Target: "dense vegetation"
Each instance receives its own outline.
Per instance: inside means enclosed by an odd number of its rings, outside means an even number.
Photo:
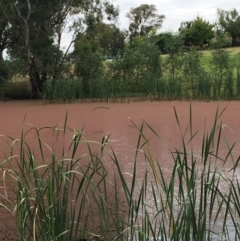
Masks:
[[[0,0],[0,31],[0,79],[1,97],[6,98],[42,98],[46,100],[73,100],[77,98],[94,98],[106,100],[120,98],[125,99],[131,96],[150,96],[157,99],[189,98],[189,96],[196,98],[218,99],[222,98],[235,99],[239,98],[239,56],[230,56],[225,47],[240,46],[240,17],[236,8],[229,11],[218,9],[218,23],[210,23],[199,16],[191,22],[182,22],[177,33],[157,33],[165,19],[165,15],[160,15],[154,5],[144,4],[130,10],[126,16],[129,20],[129,30],[122,30],[118,28],[117,21],[119,10],[108,1],[82,1],[78,0],[58,1],[52,0],[47,2],[27,0],[13,1]],[[61,49],[62,33],[68,29],[72,34],[72,40],[66,50]],[[206,49],[212,50],[212,57],[210,63],[207,67],[203,65],[199,51]],[[29,83],[14,84],[14,80],[20,77]],[[8,60],[3,59],[3,50],[8,51]],[[106,58],[114,59],[111,63],[105,62]],[[20,87],[22,95],[17,93]],[[161,59],[161,54],[168,54]]]

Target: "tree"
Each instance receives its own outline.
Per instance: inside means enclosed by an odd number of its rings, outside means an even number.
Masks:
[[[12,33],[11,29],[10,20],[14,14],[14,6],[10,1],[6,0],[0,0],[0,62],[3,61],[3,51],[8,48],[11,44],[12,42]]]
[[[189,47],[189,46],[193,45],[194,41],[192,31],[192,27],[193,21],[185,21],[187,22],[182,22],[180,27],[179,29],[179,33],[182,39],[183,39],[184,45]]]
[[[218,18],[218,23],[219,27],[227,33],[232,37],[232,46],[240,46],[240,17],[238,12],[235,8],[233,9],[228,11],[219,9],[217,10]]]
[[[21,58],[25,63],[27,68],[32,89],[32,98],[36,98],[43,93],[44,86],[48,77],[48,69],[51,61],[53,61],[52,56],[60,56],[53,53],[54,45],[54,32],[58,27],[55,21],[55,16],[59,11],[58,6],[54,1],[50,1],[46,2],[42,1],[22,0],[14,2],[15,10],[18,16],[11,23],[14,35],[13,38],[14,44],[10,48],[10,55],[15,58]],[[51,56],[50,60],[49,56]]]
[[[133,37],[140,36],[145,36],[153,30],[157,30],[157,29],[161,28],[163,21],[165,17],[166,16],[157,14],[157,9],[155,5],[154,5],[143,4],[138,7],[134,8],[131,8],[129,13],[126,14],[126,17],[130,20],[129,29],[131,35],[130,36],[131,40]]]
[[[97,24],[96,25],[96,26],[87,30],[86,35],[88,35],[88,38],[92,38],[97,40],[99,42],[99,46],[101,47],[103,51],[103,55],[106,56],[116,57],[119,53],[123,51],[124,47],[124,42],[126,37],[126,33],[125,32],[120,30],[115,24],[107,24],[102,22]]]
[[[186,22],[181,23],[181,27],[179,29],[180,34],[184,41],[184,45],[188,47],[193,46],[195,46],[201,49],[205,46],[209,44],[210,40],[214,37],[214,25],[209,23],[209,22],[198,16],[194,21]]]
[[[225,32],[220,29],[218,29],[215,31],[214,38],[211,39],[210,43],[210,47],[213,49],[218,49],[227,47],[231,47],[232,42],[232,38],[229,33]]]
[[[0,61],[0,89],[4,83],[5,83],[9,76],[9,72],[8,67],[6,61],[2,61],[1,63]]]
[[[114,24],[105,24],[103,23],[98,26],[98,35],[100,46],[103,50],[104,55],[108,55],[112,57],[115,57],[124,50],[125,39],[127,35],[126,32],[125,32],[121,30]]]
[[[92,38],[90,34],[84,36],[79,40],[75,42],[74,50],[75,62],[75,72],[76,76],[80,77],[82,82],[82,86],[85,97],[89,96],[90,92],[90,82],[96,80],[96,79],[101,77],[101,73],[103,66],[103,58],[102,51],[99,44],[98,40],[96,38]]]
[[[188,52],[184,54],[183,59],[183,66],[182,68],[183,74],[186,79],[189,83],[189,88],[190,90],[194,90],[194,80],[198,78],[203,71],[203,69],[201,65],[200,56],[201,58],[202,54],[200,51],[197,51],[196,47],[191,47]]]
[[[160,51],[161,51],[162,54],[166,54],[170,53],[170,50],[172,46],[171,46],[168,44],[173,42],[176,35],[171,32],[164,32],[159,34],[158,33],[157,38],[156,45],[158,46]]]
[[[64,68],[65,63],[69,61],[69,51],[73,43],[85,33],[88,27],[92,27],[103,19],[104,14],[106,13],[109,19],[115,18],[119,12],[106,0],[102,1],[96,0],[66,0],[37,0],[39,1],[31,0],[11,0],[15,7],[15,11],[17,14],[17,18],[11,22],[11,27],[14,31],[15,35],[15,41],[14,46],[11,47],[10,52],[12,56],[20,58],[25,62],[28,67],[28,73],[32,88],[32,97],[36,98],[43,93],[45,84],[48,78],[49,79],[55,80]],[[62,33],[70,21],[71,24],[68,29],[72,32],[72,40],[64,53],[60,48]]]
[[[173,82],[175,81],[176,77],[180,70],[182,66],[183,60],[184,51],[184,47],[181,36],[179,35],[172,35],[172,36],[169,40],[166,45],[166,48],[168,52],[168,55],[165,60],[165,63],[164,63],[167,69],[169,70],[170,74],[172,77]]]
[[[114,59],[113,61],[108,64],[108,68],[112,74],[111,73],[112,78],[113,92],[117,93],[122,93],[124,98],[127,97],[127,92],[144,93],[150,93],[152,94],[157,92],[157,83],[162,73],[161,70],[160,56],[160,52],[156,44],[143,37],[135,37],[132,42],[125,45],[123,57]],[[118,89],[118,91],[115,90]]]

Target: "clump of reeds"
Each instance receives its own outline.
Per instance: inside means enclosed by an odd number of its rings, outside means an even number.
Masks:
[[[175,109],[176,122],[182,133],[182,143],[181,148],[169,151],[172,157],[173,166],[170,177],[166,176],[160,162],[149,152],[149,140],[144,131],[147,127],[161,141],[160,133],[156,133],[150,125],[143,121],[141,126],[135,126],[139,134],[133,160],[128,160],[133,163],[132,171],[122,170],[121,161],[108,142],[110,136],[105,136],[97,144],[84,139],[84,127],[78,131],[67,127],[67,116],[63,125],[51,128],[58,141],[62,141],[64,145],[61,151],[57,151],[42,139],[41,132],[49,128],[36,129],[32,127],[17,140],[11,139],[10,146],[11,155],[1,162],[3,191],[0,197],[9,200],[8,194],[7,185],[15,191],[16,199],[9,201],[10,206],[4,205],[16,215],[18,234],[22,240],[104,240],[240,240],[240,214],[239,157],[234,155],[235,143],[231,145],[226,141],[226,154],[222,157],[219,151],[222,144],[222,130],[223,124],[218,122],[222,113],[217,110],[211,130],[203,134],[199,153],[194,153],[193,143],[195,138],[199,133],[193,131],[192,110],[190,105],[189,124],[186,130],[181,129],[179,118]],[[27,141],[27,135],[34,132],[36,136],[40,155],[36,156],[31,146]],[[146,169],[143,175],[138,176],[138,163],[146,161]],[[71,133],[73,137],[66,149],[67,133]],[[109,158],[111,162],[111,172],[109,168]],[[231,165],[223,165],[230,160]]]

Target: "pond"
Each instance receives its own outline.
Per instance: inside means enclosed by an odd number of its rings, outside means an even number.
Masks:
[[[147,144],[143,147],[159,164],[164,172],[166,179],[170,179],[175,162],[172,156],[172,151],[183,148],[183,139],[185,140],[187,149],[192,150],[197,155],[201,155],[201,151],[204,132],[209,132],[213,126],[217,109],[219,114],[218,124],[222,129],[221,133],[222,137],[219,146],[219,156],[226,157],[228,150],[225,139],[230,147],[236,141],[232,155],[226,161],[224,165],[225,170],[230,169],[239,155],[240,148],[239,141],[240,126],[239,122],[240,118],[240,102],[236,101],[226,102],[227,101],[199,102],[195,101],[191,103],[187,101],[146,102],[114,103],[91,103],[51,104],[45,105],[40,101],[11,101],[7,102],[0,102],[0,135],[2,135],[0,142],[0,157],[1,162],[10,154],[9,147],[4,136],[8,136],[16,139],[21,137],[22,129],[26,134],[26,140],[34,150],[37,159],[41,160],[39,150],[36,146],[36,132],[33,131],[27,132],[32,128],[52,127],[63,128],[65,120],[69,128],[63,140],[55,142],[59,135],[51,131],[53,130],[45,129],[41,129],[41,137],[50,146],[54,146],[56,152],[60,152],[71,142],[74,132],[81,131],[84,125],[83,133],[85,142],[92,141],[101,143],[104,137],[109,136],[108,144],[114,151],[120,163],[123,172],[133,173],[133,164],[137,146],[139,134],[143,133]],[[1,211],[0,221],[1,225],[0,232],[0,240],[17,240],[13,216],[8,212],[0,207]],[[145,171],[149,166],[144,159],[144,155],[140,155],[137,168],[138,179],[141,180],[145,176]],[[111,173],[112,165],[106,157],[106,165]],[[85,146],[76,154],[81,155],[87,151],[87,147]],[[97,150],[100,146],[91,142],[92,149]],[[222,165],[223,162],[217,160],[217,165]],[[191,140],[191,133],[195,136]],[[46,156],[46,160],[51,157]],[[142,125],[143,131],[140,131]],[[110,148],[106,149],[111,152]]]

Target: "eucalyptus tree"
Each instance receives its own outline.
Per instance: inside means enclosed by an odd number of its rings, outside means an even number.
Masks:
[[[186,22],[182,22],[179,29],[178,28],[179,34],[183,40],[184,44],[184,45],[189,47],[189,46],[193,45],[194,41],[193,37],[192,30],[193,21],[184,21]]]
[[[99,46],[102,50],[104,56],[116,57],[119,53],[123,51],[125,42],[125,37],[126,39],[127,34],[124,30],[120,30],[116,24],[112,23],[108,24],[103,22],[99,22],[101,23],[97,23],[94,27],[89,27],[86,32],[85,35],[86,35],[88,40],[89,40],[93,39],[99,43]]]
[[[183,41],[180,35],[176,34],[174,34],[168,40],[165,47],[166,48],[168,52],[168,57],[167,55],[164,63],[167,70],[168,70],[173,81],[174,82],[182,67],[184,54],[184,48]]]
[[[101,48],[102,48],[104,56],[108,56],[115,57],[124,50],[125,39],[127,35],[128,34],[124,31],[119,29],[116,24],[106,24],[102,22],[103,23],[98,24],[94,30],[95,35],[99,42]]]
[[[27,67],[32,89],[32,97],[36,98],[43,93],[45,82],[49,79],[55,80],[60,75],[61,71],[69,60],[69,52],[73,43],[85,33],[87,28],[94,25],[103,19],[105,12],[110,20],[118,15],[118,11],[106,0],[102,1],[96,0],[47,0],[11,0],[14,5],[17,21],[12,21],[12,28],[14,29],[15,37],[15,45],[10,50],[11,55],[20,58],[25,61]],[[61,48],[61,43],[63,31],[70,31],[72,35],[72,38],[69,45],[64,52]]]
[[[99,81],[102,75],[103,65],[103,54],[98,39],[92,37],[91,33],[86,33],[81,39],[76,41],[74,45],[74,52],[73,54],[75,62],[75,66],[74,71],[75,71],[75,75],[80,78],[82,85],[82,89],[85,97],[89,97],[89,95],[94,96],[93,92],[91,86],[93,86],[97,79]]]
[[[147,36],[152,30],[156,30],[162,27],[162,24],[165,18],[165,16],[157,13],[157,9],[155,5],[150,4],[143,4],[138,7],[134,8],[131,8],[130,11],[126,15],[130,22],[129,26],[130,36],[131,39],[137,36]]]
[[[4,61],[4,57],[3,54],[6,49],[10,47],[13,43],[13,34],[10,23],[13,18],[14,14],[13,4],[7,0],[0,0],[0,86],[5,83],[7,82],[7,81],[10,77],[10,72],[9,61]]]
[[[233,9],[228,11],[219,9],[217,10],[218,20],[218,26],[232,37],[232,46],[240,46],[240,16],[237,10],[235,8]]]
[[[4,60],[3,59],[3,52],[11,45],[12,41],[12,32],[10,23],[13,17],[14,13],[14,7],[9,0],[0,0],[0,61]]]
[[[168,54],[170,51],[172,47],[172,46],[169,45],[170,42],[171,44],[176,37],[176,34],[175,34],[171,32],[161,32],[163,33],[159,33],[156,37],[156,44],[159,48],[159,50],[160,50],[162,54]]]

